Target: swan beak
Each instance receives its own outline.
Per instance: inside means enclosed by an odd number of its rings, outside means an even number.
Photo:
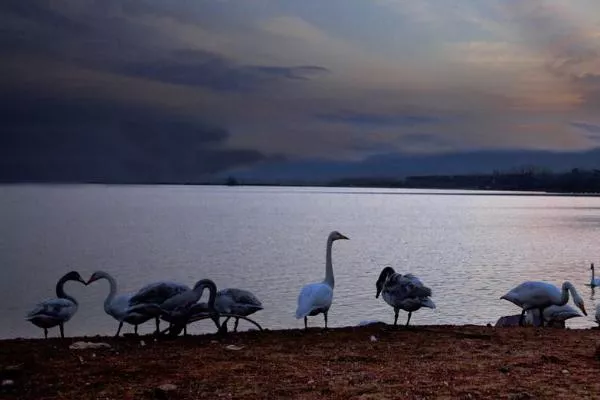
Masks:
[[[585,316],[587,316],[588,315],[585,309],[585,307],[583,303],[579,305],[579,307]]]
[[[83,279],[81,277],[78,281],[87,286],[89,282],[87,282]]]
[[[340,239],[349,240],[350,240],[348,237],[342,234],[340,234]]]

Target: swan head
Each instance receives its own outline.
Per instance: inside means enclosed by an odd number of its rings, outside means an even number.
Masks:
[[[591,263],[590,269],[593,270],[594,270],[594,263]]]
[[[582,311],[585,316],[587,316],[587,311],[586,313],[584,302],[582,298],[576,293],[573,294],[573,299],[576,306]]]
[[[395,273],[395,271],[391,266],[390,268],[389,266],[384,268],[381,272],[379,277],[376,283],[376,298],[378,298],[388,277]]]
[[[93,282],[106,277],[106,275],[105,273],[100,271],[97,271],[92,274],[92,275],[88,280],[86,284],[87,285],[88,285]]]
[[[350,239],[346,236],[337,231],[332,231],[329,236],[329,240],[333,241],[340,240],[348,240]]]
[[[80,282],[85,285],[87,285],[87,283],[80,275],[77,271],[72,271],[68,273],[63,277],[66,281],[76,281]]]

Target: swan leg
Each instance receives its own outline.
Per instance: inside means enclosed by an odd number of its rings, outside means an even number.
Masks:
[[[307,329],[307,317],[305,316],[304,318],[304,322],[305,330]]]
[[[119,337],[119,335],[123,325],[123,324],[122,320],[119,324],[118,329],[115,335],[115,337]]]
[[[227,329],[227,324],[231,317],[227,317],[224,321],[222,325],[224,327]]]
[[[524,309],[523,308],[519,321],[519,326],[524,326],[524,322],[525,314],[526,310]]]
[[[234,332],[237,332],[237,330],[239,322],[239,318],[237,318],[235,319]]]
[[[155,319],[156,329],[155,334],[158,335],[160,334],[160,330],[159,326],[160,322],[159,321],[159,317],[155,317]]]
[[[48,332],[47,328],[44,328],[44,334],[46,340],[48,337]]]
[[[62,338],[64,339],[64,327],[63,323],[61,323],[59,324],[61,337]]]
[[[411,318],[412,314],[412,312],[409,312],[408,317],[406,324],[406,328],[407,327],[409,326],[409,322]]]
[[[134,333],[137,337],[138,333],[138,326],[136,323],[134,326]]]
[[[394,320],[394,326],[397,326],[397,322],[399,314],[399,310],[398,308],[394,308],[395,317]]]
[[[539,310],[540,316],[540,325],[538,326],[543,327],[544,327],[544,319],[543,314],[544,308],[540,308]]]
[[[328,312],[326,311],[325,310],[324,315],[325,328],[328,328]]]
[[[188,324],[184,325],[184,336],[187,336],[187,325]]]

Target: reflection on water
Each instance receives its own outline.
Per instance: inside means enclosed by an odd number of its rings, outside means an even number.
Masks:
[[[41,331],[23,320],[24,315],[37,301],[53,296],[55,282],[66,270],[77,269],[86,279],[96,270],[104,270],[117,277],[119,292],[135,290],[148,282],[167,279],[192,285],[198,278],[212,278],[219,287],[241,287],[255,292],[266,308],[255,315],[257,321],[267,328],[299,328],[304,324],[294,318],[297,295],[301,286],[324,278],[325,242],[328,233],[335,228],[352,239],[334,244],[333,257],[336,282],[334,303],[329,314],[330,326],[356,325],[363,320],[393,321],[393,310],[380,299],[375,299],[375,282],[383,265],[390,265],[400,272],[413,272],[432,288],[437,310],[417,310],[410,322],[416,324],[494,324],[499,316],[519,313],[515,306],[498,298],[524,280],[545,280],[559,285],[565,280],[571,281],[585,298],[590,316],[568,321],[569,327],[594,327],[595,289],[590,287],[590,265],[597,253],[597,233],[600,226],[600,197],[523,195],[514,196],[485,192],[399,190],[376,189],[158,186],[107,186],[95,185],[51,186],[0,186],[0,261],[4,273],[0,285],[0,310],[4,323],[0,327],[0,337],[41,336]],[[85,287],[70,282],[65,289],[80,301],[79,311],[66,328],[67,334],[111,334],[117,325],[101,308],[109,287],[104,281]],[[208,321],[192,328],[196,333],[215,329]],[[152,331],[152,323],[140,329],[144,332]],[[311,324],[323,324],[320,315]],[[406,313],[401,313],[399,321],[406,320]]]

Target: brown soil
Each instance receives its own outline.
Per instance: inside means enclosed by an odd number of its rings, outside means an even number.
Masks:
[[[433,398],[452,399],[504,398],[509,399],[560,398],[600,398],[600,362],[595,351],[600,339],[598,330],[572,330],[528,328],[496,328],[476,326],[423,326],[409,329],[375,325],[368,327],[302,331],[296,330],[239,333],[220,338],[210,335],[155,341],[152,337],[112,339],[103,337],[38,340],[6,340],[0,342],[0,372],[2,380],[11,379],[15,384],[0,388],[0,397],[11,399],[166,399],[225,398],[248,399],[297,398],[304,399],[337,398],[381,399],[386,398],[417,399]],[[69,350],[68,345],[79,340],[110,343],[111,349]],[[176,389],[165,393],[156,388],[165,383],[176,384]]]

